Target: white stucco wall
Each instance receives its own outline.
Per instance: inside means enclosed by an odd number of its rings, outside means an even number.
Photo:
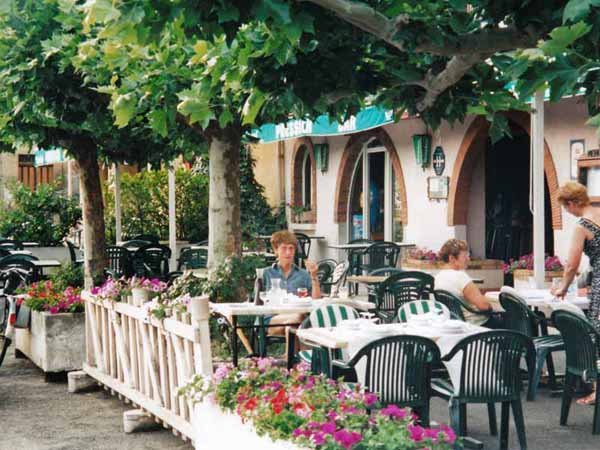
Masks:
[[[437,201],[427,199],[427,177],[435,175],[431,166],[424,170],[416,166],[412,144],[412,135],[424,133],[427,129],[419,118],[411,118],[384,127],[394,144],[402,167],[407,196],[408,222],[404,229],[405,241],[437,250],[446,239],[453,237],[468,239],[472,247],[474,256],[483,256],[485,245],[485,194],[484,157],[479,158],[475,168],[469,199],[468,225],[448,226],[448,200]],[[573,139],[584,139],[586,150],[599,147],[595,129],[584,124],[588,117],[586,106],[579,98],[563,99],[559,105],[546,103],[545,120],[545,138],[554,160],[559,186],[570,179],[570,154],[569,141]],[[313,229],[298,231],[326,237],[326,242],[314,240],[310,258],[317,260],[327,257],[342,259],[345,253],[327,249],[327,244],[347,242],[347,224],[339,224],[334,221],[336,183],[343,152],[348,141],[349,136],[311,138],[314,143],[329,142],[329,167],[326,173],[317,172],[317,222]],[[466,131],[475,118],[470,116],[464,123],[451,126],[445,122],[433,135],[432,149],[439,145],[443,147],[446,157],[446,167],[443,175],[452,176],[458,152]],[[563,259],[567,257],[569,243],[575,219],[562,212],[563,230],[555,230],[555,252]],[[295,140],[285,141],[285,181],[286,201],[290,202],[292,173],[291,159]]]

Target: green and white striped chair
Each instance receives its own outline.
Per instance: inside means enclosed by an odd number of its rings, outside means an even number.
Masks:
[[[430,313],[435,311],[442,315],[446,319],[450,319],[451,315],[449,309],[443,304],[439,302],[431,300],[416,300],[403,305],[398,309],[397,318],[397,322],[408,322],[412,316]]]
[[[311,312],[309,316],[302,323],[299,328],[303,329],[310,328],[336,327],[342,322],[348,320],[355,320],[360,318],[359,313],[353,308],[339,304],[329,304],[321,307]],[[310,349],[299,351],[297,355],[294,355],[294,339],[288,339],[288,362],[291,366],[292,361],[305,361],[311,365],[311,370],[316,373],[330,373],[330,364],[331,358],[341,359],[341,350],[335,350],[331,351],[320,347],[314,347]],[[304,341],[303,344],[311,346],[312,344]]]

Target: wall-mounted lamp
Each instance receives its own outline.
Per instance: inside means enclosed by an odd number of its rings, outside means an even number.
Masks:
[[[431,145],[432,139],[430,135],[426,134],[422,134],[418,135],[413,135],[413,146],[417,165],[418,165],[424,169],[429,165],[430,159]]]
[[[316,167],[323,173],[327,172],[328,168],[329,144],[325,143],[320,144],[314,144],[313,146],[316,163]]]

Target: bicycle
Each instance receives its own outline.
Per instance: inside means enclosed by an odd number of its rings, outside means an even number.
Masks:
[[[14,338],[14,331],[17,318],[20,296],[13,295],[19,287],[27,284],[31,279],[31,275],[30,271],[17,267],[10,267],[0,271],[0,283],[2,283],[0,290],[0,338],[3,342],[0,354],[0,367],[1,367],[8,349]]]

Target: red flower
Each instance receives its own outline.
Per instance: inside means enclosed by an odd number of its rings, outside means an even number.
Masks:
[[[288,401],[288,397],[284,389],[279,389],[276,396],[271,399],[270,402],[271,403],[273,412],[277,415],[283,411],[285,405]]]
[[[244,409],[250,410],[250,411],[255,409],[257,407],[258,403],[258,401],[256,397],[253,397],[249,399],[244,403]]]

